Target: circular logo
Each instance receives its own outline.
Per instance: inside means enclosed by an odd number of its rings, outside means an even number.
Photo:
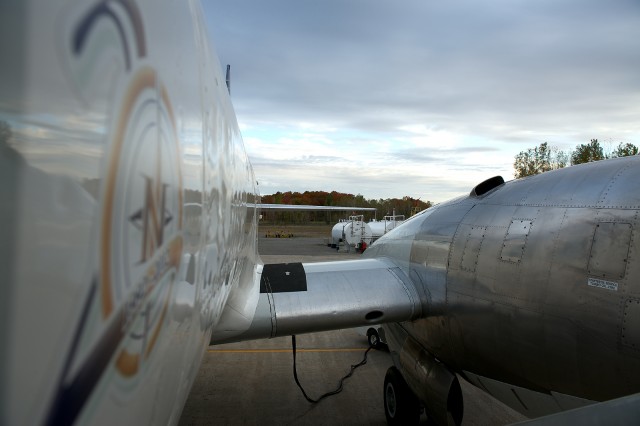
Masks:
[[[121,322],[122,341],[116,352],[115,368],[123,377],[132,378],[138,374],[160,338],[182,253],[182,189],[179,148],[174,116],[166,90],[152,69],[145,66],[135,74],[126,92],[114,123],[110,157],[105,182],[101,238],[102,244],[100,253],[101,273],[100,287],[101,311],[104,319],[115,318]]]

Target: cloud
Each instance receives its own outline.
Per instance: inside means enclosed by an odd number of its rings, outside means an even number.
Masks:
[[[312,156],[325,149],[334,157],[337,147],[359,148],[359,157],[382,156],[406,161],[413,145],[430,146],[429,153],[414,153],[428,163],[457,157],[442,150],[453,149],[459,156],[474,157],[484,148],[495,154],[487,166],[509,171],[515,154],[547,140],[565,149],[593,138],[610,138],[640,144],[640,54],[640,4],[629,0],[612,4],[595,1],[535,2],[507,0],[481,3],[471,1],[429,2],[406,0],[401,2],[337,1],[312,2],[274,1],[205,2],[205,11],[222,63],[232,63],[232,98],[241,126],[248,128],[248,153],[285,142],[282,129],[288,129],[286,154],[295,158],[295,142],[307,143],[312,132],[316,142]],[[299,123],[307,123],[306,133],[300,129]],[[483,166],[466,159],[473,168]],[[406,189],[419,187],[402,185]]]

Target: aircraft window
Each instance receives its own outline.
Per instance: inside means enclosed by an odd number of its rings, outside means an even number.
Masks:
[[[531,229],[532,221],[530,220],[523,220],[517,219],[511,221],[511,222],[504,240],[501,255],[501,260],[517,263],[521,261],[527,237]]]
[[[588,272],[593,275],[606,278],[614,278],[621,279],[625,275],[632,228],[631,224],[626,223],[602,222],[597,225],[594,234],[589,261]]]

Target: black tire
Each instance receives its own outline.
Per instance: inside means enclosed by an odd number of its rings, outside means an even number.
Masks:
[[[390,367],[387,371],[385,378],[383,391],[385,415],[389,425],[415,425],[419,424],[420,418],[420,403],[417,397],[413,393],[399,372],[395,367]]]
[[[374,328],[369,328],[367,331],[367,337],[369,345],[375,349],[379,349],[381,345],[379,335],[376,329]]]

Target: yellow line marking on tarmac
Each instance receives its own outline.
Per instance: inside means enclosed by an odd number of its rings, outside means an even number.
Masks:
[[[206,352],[213,353],[287,353],[292,352],[292,349],[210,349]],[[300,353],[301,352],[361,352],[367,349],[365,348],[335,348],[331,349],[296,349],[296,352]]]

